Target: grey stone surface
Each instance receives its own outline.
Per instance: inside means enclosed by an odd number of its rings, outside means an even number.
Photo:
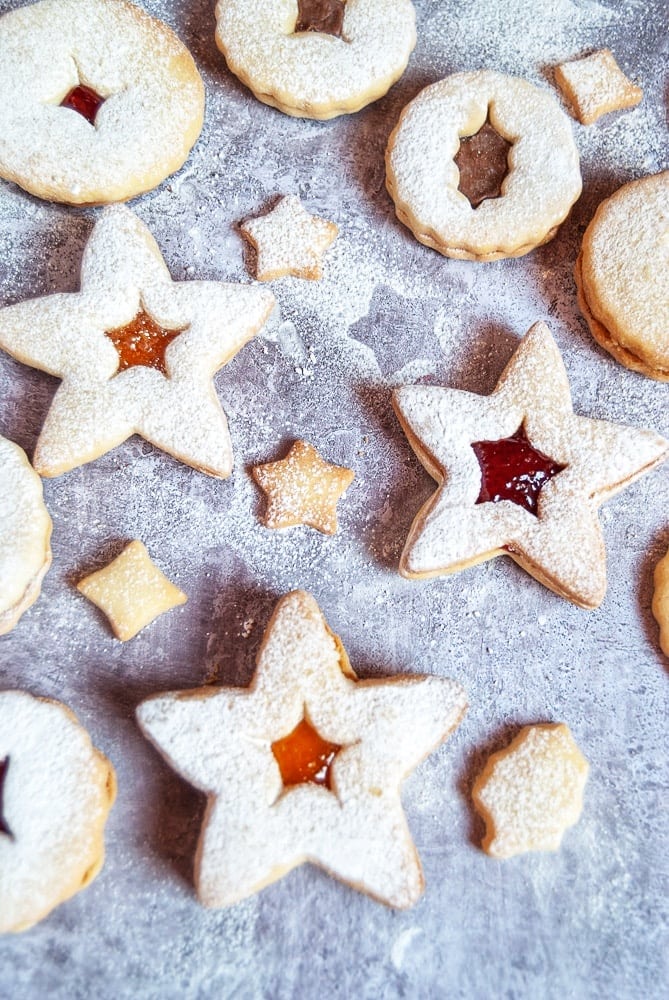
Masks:
[[[143,5],[172,25],[193,52],[206,82],[207,112],[203,135],[181,172],[132,205],[155,235],[174,277],[250,281],[238,224],[285,193],[299,193],[309,209],[341,226],[320,284],[284,278],[273,286],[281,308],[270,324],[215,380],[230,421],[237,469],[226,483],[209,479],[136,439],[44,486],[54,523],[54,562],[39,602],[0,643],[0,688],[19,687],[68,702],[116,766],[120,793],[107,828],[107,862],[97,881],[30,932],[0,940],[0,998],[347,998],[646,998],[665,996],[667,933],[666,737],[667,673],[650,610],[653,565],[669,545],[669,468],[640,480],[602,510],[609,559],[609,591],[601,609],[590,614],[568,605],[503,558],[451,578],[418,583],[400,579],[396,565],[410,521],[434,486],[409,449],[388,404],[391,385],[420,378],[489,393],[521,334],[535,319],[547,320],[564,354],[577,412],[651,427],[669,436],[668,388],[626,371],[595,346],[578,312],[571,272],[582,234],[599,201],[629,179],[667,167],[667,8],[665,0],[417,2],[419,42],[406,74],[384,99],[355,116],[326,123],[293,120],[259,103],[228,72],[213,42],[213,0],[152,0]],[[468,689],[471,707],[459,731],[406,782],[403,802],[427,874],[425,898],[410,912],[394,913],[306,866],[239,906],[215,913],[201,909],[192,890],[192,862],[204,800],[170,771],[136,729],[133,708],[148,693],[211,682],[248,683],[262,632],[276,597],[295,586],[312,590],[363,677],[410,671],[453,675]],[[551,87],[550,65],[606,44],[646,93],[640,108],[574,131],[582,156],[585,193],[553,242],[520,260],[481,265],[449,261],[419,245],[397,221],[384,187],[383,148],[401,109],[423,86],[455,70],[491,66]],[[478,849],[481,829],[468,801],[471,782],[489,751],[506,743],[521,724],[544,720],[566,720],[591,766],[583,816],[558,853],[494,862]],[[0,186],[0,304],[77,287],[80,256],[97,213],[38,202],[4,181]],[[340,532],[330,539],[307,529],[271,534],[256,519],[262,503],[247,473],[249,464],[277,457],[298,435],[314,442],[329,459],[355,467],[356,479],[340,509]],[[72,587],[78,577],[106,562],[132,537],[142,538],[158,563],[189,595],[190,600],[125,645],[113,640],[102,617]],[[31,452],[57,382],[0,355],[0,431]],[[19,5],[0,0],[0,12]]]

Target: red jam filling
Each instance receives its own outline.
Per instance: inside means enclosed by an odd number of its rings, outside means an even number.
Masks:
[[[512,145],[497,132],[488,119],[475,135],[461,138],[460,147],[454,159],[460,173],[458,189],[465,195],[473,208],[477,208],[483,201],[500,197],[502,184],[509,171],[508,164],[508,154]]]
[[[105,99],[99,96],[95,91],[90,88],[80,84],[71,90],[62,101],[60,106],[74,110],[84,117],[93,126],[98,111]]]
[[[1,761],[0,762],[0,834],[3,834],[13,839],[13,835],[3,814],[3,799],[4,783],[9,766],[10,758],[8,757]]]
[[[495,502],[510,500],[536,516],[538,499],[543,486],[566,467],[557,463],[534,448],[528,439],[522,424],[517,432],[508,438],[492,441],[482,441],[471,444],[481,468],[482,479],[480,493],[476,503]]]
[[[118,372],[137,366],[149,367],[157,370],[166,376],[165,353],[168,346],[184,329],[168,330],[157,324],[143,309],[128,325],[105,332],[106,336],[111,340],[117,351],[119,359]]]
[[[332,762],[342,747],[324,740],[304,718],[289,735],[271,744],[272,752],[279,766],[284,787],[310,782],[330,789],[330,773]]]
[[[345,4],[345,0],[298,0],[298,17],[295,28],[295,33],[310,31],[330,34],[335,37],[342,37]]]

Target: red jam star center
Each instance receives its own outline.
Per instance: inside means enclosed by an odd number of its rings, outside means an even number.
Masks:
[[[165,329],[155,322],[149,314],[142,309],[129,324],[106,332],[106,336],[113,342],[119,357],[118,373],[135,366],[143,366],[155,369],[165,376],[168,374],[165,363],[165,353],[168,346],[185,328],[173,330]]]
[[[76,111],[94,127],[97,114],[105,99],[99,95],[92,89],[84,85],[80,84],[70,90],[59,106]]]
[[[538,499],[542,486],[567,467],[557,463],[533,447],[522,425],[516,433],[507,438],[494,441],[481,441],[471,444],[481,468],[482,477],[481,490],[476,504],[488,502],[496,503],[503,500],[510,500],[536,516]]]

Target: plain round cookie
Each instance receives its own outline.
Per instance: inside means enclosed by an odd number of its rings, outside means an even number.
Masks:
[[[524,80],[492,71],[457,73],[424,89],[404,110],[389,140],[386,156],[386,183],[400,219],[422,243],[449,257],[485,261],[522,255],[551,239],[579,196],[582,188],[578,154],[569,119],[552,96]],[[503,182],[500,197],[484,201],[475,209],[458,189],[459,172],[454,159],[460,147],[460,138],[476,134],[488,119],[496,131],[513,146],[508,155],[509,171]]]
[[[601,204],[585,232],[575,272],[579,304],[595,340],[621,364],[658,381],[669,381],[669,170],[627,183]]]
[[[0,175],[41,198],[73,204],[96,204],[127,200],[154,187],[182,165],[201,131],[204,111],[204,87],[191,56],[170,28],[124,0],[43,0],[0,17]],[[93,125],[77,112],[59,104],[80,83],[105,98]]]
[[[89,735],[70,710],[59,702],[37,698],[20,691],[1,691],[0,696],[0,764],[3,770],[0,827],[0,933],[25,930],[43,918],[57,905],[90,883],[100,870],[104,859],[103,829],[116,794],[115,773],[109,761],[92,746]]]
[[[384,95],[404,71],[416,42],[415,13],[411,0],[347,0],[341,38],[319,32],[294,32],[298,16],[298,0],[219,0],[216,7],[216,42],[232,72],[263,102],[295,117],[326,119],[356,111]]]
[[[11,441],[0,436],[0,636],[11,630],[25,610],[32,605],[39,595],[42,580],[51,563],[50,541],[52,522],[44,504],[41,479],[33,469],[22,449]]]

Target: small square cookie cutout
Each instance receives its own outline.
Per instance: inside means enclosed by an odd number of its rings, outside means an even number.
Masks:
[[[583,124],[587,125],[591,124],[604,114],[637,106],[643,97],[642,89],[628,79],[619,67],[611,51],[605,48],[583,58],[558,65],[555,70],[555,80],[560,90],[573,109],[574,116]]]
[[[122,641],[127,641],[163,613],[187,601],[187,596],[166,577],[153,563],[142,541],[134,540],[127,545],[120,555],[104,568],[86,577],[77,584],[77,589],[105,613],[116,637]]]

